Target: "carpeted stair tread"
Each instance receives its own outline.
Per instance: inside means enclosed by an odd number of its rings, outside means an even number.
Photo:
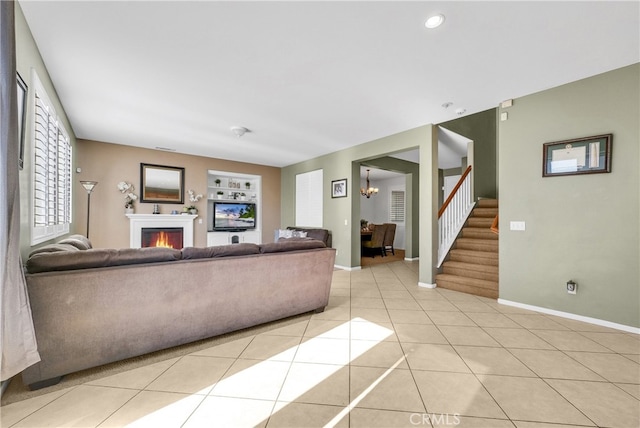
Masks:
[[[449,266],[457,268],[462,268],[470,270],[486,272],[491,273],[498,273],[498,266],[492,265],[478,264],[450,260],[442,264],[445,266]]]
[[[498,260],[499,260],[497,252],[481,252],[472,250],[458,249],[452,249],[450,252],[450,260],[474,264],[487,265],[498,266]]]
[[[480,287],[463,283],[450,281],[446,278],[436,278],[436,282],[438,287],[451,290],[484,297],[495,299],[499,298],[498,293],[497,284],[495,285],[496,289],[492,289]]]
[[[489,281],[498,282],[498,267],[490,265],[482,265],[462,262],[454,261],[447,261],[442,266],[444,274],[457,275],[457,276],[473,278]]]
[[[463,277],[455,275],[445,274],[437,274],[436,277],[436,283],[445,281],[446,282],[459,284],[492,290],[498,290],[498,283],[494,281],[483,280],[475,278]]]
[[[483,239],[492,240],[498,240],[498,235],[493,232],[489,228],[473,227],[464,227],[462,230],[462,237],[465,238]]]
[[[489,217],[493,219],[497,214],[498,216],[498,208],[474,208],[471,215],[473,217],[483,217],[487,218]]]
[[[492,217],[469,217],[465,226],[468,227],[481,228],[485,228],[489,229],[492,225],[493,219]]]
[[[498,253],[498,240],[490,239],[458,238],[455,243],[455,249],[466,249],[471,250],[493,252]]]
[[[484,208],[498,208],[498,200],[496,199],[486,199],[482,198],[484,199],[479,199],[476,205],[477,207]]]

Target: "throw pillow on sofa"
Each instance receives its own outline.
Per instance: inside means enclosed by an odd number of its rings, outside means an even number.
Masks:
[[[72,235],[58,242],[61,244],[67,244],[72,245],[81,250],[87,250],[92,248],[91,242],[84,235]]]

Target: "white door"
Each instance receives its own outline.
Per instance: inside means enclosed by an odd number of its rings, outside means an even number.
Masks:
[[[447,201],[446,200],[453,189],[462,176],[460,175],[455,175],[451,176],[445,176],[444,179],[444,197],[443,201]]]

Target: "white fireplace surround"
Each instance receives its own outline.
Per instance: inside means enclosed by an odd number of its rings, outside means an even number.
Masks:
[[[172,228],[181,227],[183,230],[183,247],[192,247],[194,242],[194,220],[198,215],[184,214],[175,215],[167,214],[125,214],[130,220],[130,248],[141,248],[142,238],[142,228]]]

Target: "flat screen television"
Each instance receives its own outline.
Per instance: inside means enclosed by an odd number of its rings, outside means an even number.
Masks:
[[[213,204],[213,231],[239,231],[252,229],[256,229],[256,204],[252,202],[222,202],[215,201]]]

